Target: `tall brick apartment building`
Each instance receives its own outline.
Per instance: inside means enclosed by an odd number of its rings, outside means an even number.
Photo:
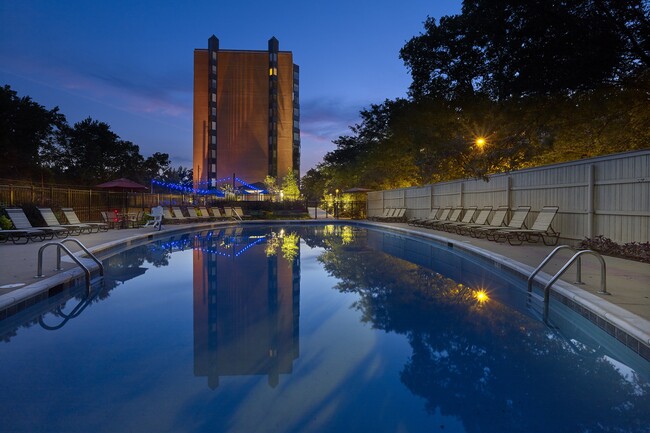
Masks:
[[[293,63],[292,51],[279,51],[279,41],[274,37],[269,39],[267,51],[220,49],[218,38],[214,35],[208,39],[208,49],[194,49],[193,169],[195,188],[215,188],[226,178],[237,177],[249,183],[262,182],[268,174],[281,180],[290,170],[299,178],[300,148],[299,67]]]

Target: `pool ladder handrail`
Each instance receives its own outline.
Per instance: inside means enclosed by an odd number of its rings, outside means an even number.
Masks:
[[[581,280],[581,256],[585,254],[592,255],[597,258],[601,265],[601,276],[600,289],[597,293],[605,295],[611,295],[606,288],[606,265],[602,255],[595,251],[587,249],[576,249],[567,245],[560,245],[553,250],[531,274],[528,279],[528,292],[532,293],[532,283],[535,276],[550,260],[560,249],[569,249],[576,252],[546,284],[543,289],[544,295],[544,321],[546,321],[548,316],[548,309],[550,298],[550,288],[566,271],[576,261],[576,282],[573,284],[584,284]]]
[[[98,265],[100,276],[104,276],[104,268],[102,263],[77,239],[68,238],[61,241],[49,242],[40,247],[38,253],[38,261],[36,278],[43,278],[44,276],[42,271],[43,257],[43,251],[49,246],[53,245],[57,246],[57,263],[56,270],[62,270],[61,265],[61,251],[63,250],[78,266],[82,268],[85,274],[86,282],[86,291],[90,292],[90,281],[91,275],[90,270],[63,244],[66,242],[74,242]]]

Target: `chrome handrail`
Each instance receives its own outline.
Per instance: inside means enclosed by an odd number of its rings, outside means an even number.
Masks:
[[[72,238],[68,238],[59,242],[62,244],[66,242],[73,242],[77,244],[86,254],[91,259],[98,265],[99,269],[100,276],[104,276],[104,267],[100,260],[87,249],[79,240]],[[58,267],[60,267],[60,251],[58,251]]]
[[[569,249],[575,252],[580,251],[575,248],[568,245],[559,245],[551,252],[546,257],[530,275],[527,282],[527,288],[529,293],[532,292],[532,285],[534,277],[539,273],[544,266],[552,259],[559,250],[565,249]],[[584,284],[581,280],[581,261],[582,260],[578,259],[576,273],[576,280],[573,284]]]
[[[597,292],[605,295],[609,295],[612,293],[607,292],[606,285],[606,266],[604,260],[600,254],[592,250],[580,250],[569,259],[565,264],[548,282],[544,288],[544,321],[547,322],[550,297],[550,288],[559,278],[573,263],[575,261],[579,259],[582,254],[589,254],[595,256],[599,261],[601,265],[601,276],[600,291]]]
[[[40,247],[38,253],[37,273],[36,278],[41,278],[45,276],[42,271],[43,259],[43,252],[47,247],[52,245],[57,247],[57,265],[56,270],[61,270],[61,250],[65,251],[68,256],[80,267],[83,269],[86,281],[86,291],[88,295],[90,292],[90,282],[91,274],[89,269],[62,243],[66,241],[72,241],[78,244],[99,266],[101,276],[103,276],[104,272],[103,266],[95,256],[87,250],[87,248],[76,239],[67,239],[61,242],[49,242]]]

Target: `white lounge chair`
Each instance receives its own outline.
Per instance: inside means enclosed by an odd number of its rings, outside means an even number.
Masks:
[[[90,226],[98,232],[101,231],[108,231],[108,224],[100,222],[81,222],[75,212],[72,208],[63,208],[61,209],[69,224],[84,224]]]

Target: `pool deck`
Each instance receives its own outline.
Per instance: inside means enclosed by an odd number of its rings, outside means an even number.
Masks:
[[[562,276],[563,286],[571,287],[573,296],[586,299],[587,303],[605,311],[618,322],[632,325],[650,345],[650,264],[618,258],[604,256],[607,278],[607,291],[612,295],[604,295],[597,293],[600,287],[600,263],[593,257],[585,255],[582,259],[582,281],[586,284],[579,286],[573,285],[575,278],[575,264]],[[24,245],[0,244],[0,309],[17,302],[32,293],[45,291],[44,287],[52,287],[64,281],[83,276],[81,270],[64,257],[61,271],[52,270],[55,266],[56,248],[46,247],[43,257],[43,278],[36,278],[38,250],[47,242],[31,242]],[[444,232],[409,226],[403,223],[364,223],[391,228],[402,232],[423,234],[442,242],[448,241],[466,249],[483,252],[496,259],[514,264],[528,274],[541,263],[554,248],[540,243],[515,246]],[[127,242],[131,243],[148,239],[153,235],[170,233],[195,228],[211,228],[233,222],[166,225],[160,233],[152,228],[118,229],[72,237],[82,242],[92,252],[104,251]],[[572,255],[572,251],[560,251],[544,268],[539,277],[548,279],[557,272]],[[66,243],[73,252],[79,251],[79,247],[71,243]]]

